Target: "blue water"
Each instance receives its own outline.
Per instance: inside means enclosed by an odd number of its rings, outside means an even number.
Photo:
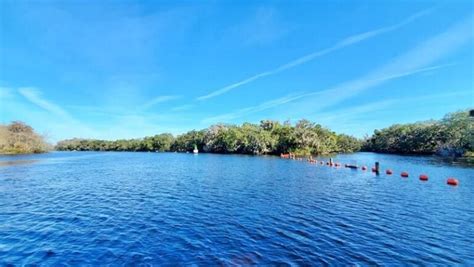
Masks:
[[[474,265],[474,168],[445,162],[433,157],[407,157],[366,153],[337,156],[336,161],[372,166],[374,161],[380,161],[382,169],[389,168],[395,172],[392,176],[342,168],[335,168],[279,158],[227,155],[160,153],[59,152],[41,155],[0,157],[0,264],[89,265],[105,264],[126,265],[254,265],[386,264],[407,264]],[[461,185],[455,187],[446,185],[446,177],[457,177]],[[417,180],[421,172],[430,175],[428,183]],[[409,171],[410,177],[406,179],[399,176],[400,171]]]

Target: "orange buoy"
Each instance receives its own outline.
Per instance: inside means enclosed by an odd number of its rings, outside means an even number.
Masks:
[[[452,186],[456,186],[460,183],[459,182],[457,179],[453,178],[448,178],[447,180],[447,184]]]
[[[419,177],[420,180],[423,181],[428,181],[428,176],[425,174],[421,174]]]
[[[367,167],[366,166],[362,166],[361,169],[361,170],[366,171],[367,169]]]
[[[406,172],[402,172],[401,174],[402,175],[400,176],[405,178],[409,176],[410,175]]]
[[[388,175],[392,175],[393,174],[392,170],[388,169],[386,171],[387,176]]]

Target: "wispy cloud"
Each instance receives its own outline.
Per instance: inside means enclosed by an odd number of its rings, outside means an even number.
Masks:
[[[337,87],[321,91],[297,94],[295,95],[290,95],[264,102],[256,106],[240,109],[236,111],[204,119],[202,122],[205,123],[228,122],[234,119],[255,113],[273,108],[296,101],[313,97],[317,97],[326,100],[323,102],[329,104],[334,104],[334,99],[339,100],[338,95],[343,95],[343,93],[349,89],[362,89],[371,87],[383,82],[408,76],[429,72],[454,65],[452,64],[446,64],[444,65],[440,65],[417,69],[407,72],[377,77],[367,80],[356,82],[349,82]],[[313,109],[321,109],[325,104],[313,106]],[[387,104],[392,101],[388,100],[384,103]]]
[[[381,100],[360,105],[344,108],[310,114],[309,117],[317,117],[322,123],[337,122],[341,122],[341,120],[355,120],[363,114],[379,116],[379,115],[373,113],[393,108],[394,113],[400,110],[400,104],[409,105],[420,103],[424,103],[427,101],[433,101],[459,97],[469,97],[474,95],[472,91],[465,91],[456,91],[445,93],[441,93],[430,95],[424,95],[413,97],[403,97]]]
[[[261,111],[276,107],[296,100],[301,98],[305,96],[305,94],[300,94],[296,95],[290,95],[267,101],[258,105],[237,110],[237,111],[224,114],[217,116],[210,117],[203,120],[202,119],[202,123],[210,123],[225,122],[247,115]]]
[[[72,129],[75,135],[91,137],[98,136],[97,132],[73,117],[68,111],[44,97],[42,93],[39,89],[32,87],[24,87],[18,89],[18,93],[25,98],[27,102],[23,101],[19,102],[15,101],[9,104],[8,110],[13,110],[17,107],[24,105],[26,102],[34,105],[44,112],[39,112],[29,109],[21,109],[16,112],[19,118],[25,118],[28,123],[28,121],[41,122],[36,128],[41,129],[46,132],[48,132],[52,141],[56,141],[60,138],[72,137],[70,136]]]
[[[447,30],[423,42],[415,48],[392,60],[387,64],[379,68],[360,78],[344,82],[334,87],[325,90],[294,95],[287,96],[268,101],[253,107],[249,107],[225,114],[204,119],[202,123],[227,122],[237,118],[300,100],[294,107],[290,108],[288,114],[299,115],[290,111],[295,110],[300,113],[308,114],[308,110],[312,112],[326,108],[341,102],[344,100],[357,95],[368,89],[378,86],[388,81],[423,73],[427,73],[453,66],[455,64],[443,64],[431,66],[428,65],[444,57],[459,48],[472,38],[471,26],[473,17],[468,17]]]
[[[402,71],[394,73],[373,73],[362,78],[345,82],[334,87],[326,90],[308,93],[303,96],[307,97],[316,96],[320,98],[325,99],[324,103],[320,103],[319,108],[332,105],[357,94],[364,90],[369,89],[388,81],[418,74],[425,73],[430,73],[436,70],[456,65],[451,63],[420,68]]]
[[[146,103],[142,106],[142,109],[148,109],[157,104],[173,100],[177,99],[181,96],[171,95],[167,95],[163,96],[159,96],[154,98]]]
[[[419,12],[394,25],[389,26],[355,35],[345,38],[329,48],[314,52],[282,65],[271,70],[265,71],[224,87],[205,95],[198,97],[197,100],[204,100],[221,95],[231,90],[249,83],[264,77],[270,76],[306,63],[311,61],[318,57],[322,56],[346,47],[363,41],[372,38],[381,34],[390,32],[398,29],[431,12],[433,9],[428,9]]]
[[[345,100],[356,96],[369,89],[379,86],[388,81],[412,75],[423,73],[429,73],[440,69],[449,67],[455,64],[446,64],[431,66],[430,65],[456,51],[471,40],[474,34],[472,31],[473,17],[469,17],[461,21],[439,34],[422,42],[417,46],[398,57],[394,58],[386,64],[359,78],[341,83],[329,89],[307,94],[304,100],[294,104],[290,107],[287,115],[292,116],[299,116],[327,108],[340,103]]]
[[[377,101],[351,107],[346,107],[309,114],[308,118],[315,118],[320,123],[340,132],[344,132],[357,135],[361,137],[365,134],[369,134],[375,128],[382,128],[395,123],[402,123],[405,111],[403,110],[409,110],[410,114],[417,113],[426,119],[431,119],[434,114],[426,112],[426,106],[433,104],[443,104],[448,111],[452,108],[445,105],[446,102],[451,102],[460,97],[472,97],[474,93],[470,90],[462,90],[443,93],[432,94],[417,96],[402,97]],[[379,118],[389,114],[392,121],[380,121]],[[398,113],[397,117],[390,116]],[[418,104],[423,102],[423,106]],[[360,127],[363,123],[364,127]]]
[[[194,107],[194,105],[190,104],[185,104],[187,105],[183,105],[177,106],[172,108],[171,111],[183,111],[188,110]]]
[[[65,119],[72,119],[72,118],[68,112],[59,106],[49,101],[42,97],[42,93],[38,89],[30,87],[25,87],[27,88],[22,88],[18,89],[18,92],[30,102],[41,108],[46,111],[53,114]]]

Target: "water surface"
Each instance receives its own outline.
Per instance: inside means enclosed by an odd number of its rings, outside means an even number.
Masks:
[[[376,161],[380,161],[382,169],[389,168],[395,172],[392,176],[342,168],[335,168],[273,157],[260,157],[229,155],[160,153],[90,152],[58,152],[41,155],[0,156],[0,264],[65,264],[78,265],[115,264],[190,265],[294,265],[335,263],[344,264],[409,264],[474,265],[474,168],[456,165],[433,157],[407,157],[367,153],[337,156],[336,161],[371,166]],[[446,186],[446,177],[458,177],[460,187]],[[417,176],[423,172],[429,175],[429,182],[420,182]],[[410,172],[410,178],[404,179],[398,175],[402,171]]]

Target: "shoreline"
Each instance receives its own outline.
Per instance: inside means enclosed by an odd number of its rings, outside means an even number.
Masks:
[[[442,159],[449,159],[456,160],[465,159],[474,160],[474,155],[460,156],[454,156],[434,154],[422,153],[391,153],[387,152],[367,151],[353,151],[355,152],[338,153],[334,153],[314,155],[296,155],[297,158],[322,157],[327,157],[341,155],[348,155],[358,153],[371,153],[385,155],[405,156],[410,157],[434,157]],[[51,151],[28,153],[0,153],[0,156],[21,156],[46,154],[50,153],[59,152],[109,152],[120,153],[124,152],[133,153],[172,153],[191,154],[194,152],[190,151],[139,151],[117,150],[49,150]],[[280,154],[270,153],[259,154],[241,153],[230,153],[208,152],[199,152],[199,154],[233,155],[260,156],[273,156],[280,157]]]

